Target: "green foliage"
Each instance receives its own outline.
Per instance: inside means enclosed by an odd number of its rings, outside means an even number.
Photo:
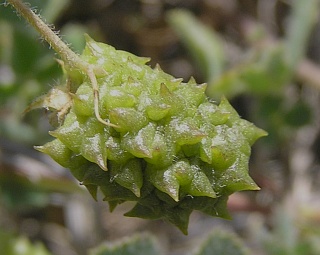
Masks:
[[[302,58],[305,54],[309,38],[311,34],[314,25],[317,20],[317,16],[319,12],[320,5],[319,0],[310,0],[303,3],[298,0],[292,0],[292,13],[290,21],[289,19],[288,27],[285,40],[285,47],[284,52],[285,60],[292,74]]]
[[[49,201],[49,197],[47,192],[40,190],[38,186],[30,183],[25,179],[16,176],[9,178],[11,177],[0,176],[0,186],[1,204],[4,205],[8,209],[13,211],[18,210],[21,212],[27,209],[33,208],[43,207],[47,205]]]
[[[0,136],[6,137],[16,141],[22,141],[31,144],[37,141],[43,141],[46,137],[46,130],[38,124],[41,115],[33,113],[22,119],[22,113],[30,102],[37,96],[47,91],[45,84],[50,84],[62,74],[55,61],[53,52],[39,43],[35,43],[36,34],[30,27],[26,27],[26,24],[24,20],[16,18],[16,14],[9,8],[0,8],[0,103],[2,120],[0,123]],[[42,9],[45,13],[49,13],[46,6],[55,1],[42,1],[36,0],[30,2]],[[51,8],[50,12],[54,13],[56,9]]]
[[[93,249],[89,253],[89,255],[135,255],[139,254],[144,255],[160,255],[159,245],[153,236],[149,234],[138,234],[133,236],[132,236],[123,240],[113,243],[105,243]]]
[[[75,184],[72,180],[55,178],[51,176],[40,176],[34,180],[30,180],[28,176],[21,175],[10,172],[0,171],[0,201],[1,205],[11,212],[21,213],[38,208],[42,208],[48,205],[51,193],[67,193],[80,192],[82,191],[79,186]]]
[[[287,34],[283,43],[276,43],[255,49],[250,49],[249,58],[227,71],[223,60],[224,52],[222,45],[221,40],[216,32],[200,22],[190,13],[182,10],[169,12],[168,19],[170,24],[175,30],[196,62],[201,63],[202,70],[210,70],[205,72],[206,79],[209,83],[207,94],[212,98],[218,98],[222,95],[229,97],[237,95],[241,93],[252,93],[259,96],[272,95],[279,95],[282,91],[282,87],[291,79],[294,70],[304,55],[310,32],[316,20],[316,14],[319,9],[319,0],[314,0],[308,1],[307,4],[303,4],[299,0],[293,1],[292,13]],[[267,35],[263,34],[252,40],[262,40]]]
[[[47,249],[42,245],[44,244],[38,243],[32,244],[27,238],[23,237],[15,237],[14,235],[0,231],[0,250],[2,254],[9,255],[48,255],[52,254],[47,251]]]
[[[320,250],[320,239],[319,222],[310,219],[305,215],[297,215],[295,219],[290,215],[282,209],[278,209],[273,216],[274,229],[271,231],[262,235],[258,241],[264,245],[267,254],[274,255],[302,255],[306,254],[311,255],[315,255],[319,254]]]
[[[248,255],[249,253],[242,242],[232,233],[230,233],[223,231],[219,231],[217,230],[208,235],[206,239],[199,248],[199,250],[193,255],[222,255],[220,254],[227,255]]]
[[[289,81],[289,66],[285,63],[283,49],[280,45],[274,46],[266,47],[261,51],[254,54],[248,63],[241,64],[223,73],[220,78],[210,83],[207,91],[208,95],[215,98],[219,95],[223,94],[229,97],[233,97],[240,94],[245,93],[251,94],[257,96],[276,95],[282,92],[284,85]]]
[[[159,245],[153,236],[149,234],[138,234],[114,243],[105,243],[93,249],[89,253],[89,255],[131,255],[142,254],[140,255],[149,254],[158,255],[163,253],[160,252]],[[245,246],[239,238],[234,234],[224,231],[219,230],[215,230],[207,236],[197,248],[195,252],[189,253],[187,254],[198,255],[247,255],[249,254]]]
[[[295,69],[304,55],[312,26],[315,21],[315,14],[319,9],[319,1],[315,0],[309,1],[304,5],[298,0],[293,2],[292,13],[290,19],[288,31],[284,40],[276,43],[266,44],[262,47],[252,47],[246,55],[249,56],[240,63],[228,69],[226,67],[221,57],[225,53],[222,53],[221,40],[214,30],[210,29],[199,21],[189,13],[185,11],[172,11],[169,16],[169,23],[175,30],[177,34],[195,60],[202,63],[202,70],[211,70],[211,72],[205,72],[206,78],[209,82],[206,92],[208,96],[215,99],[219,99],[221,95],[231,98],[244,94],[253,96],[255,103],[254,109],[250,109],[251,118],[256,122],[262,123],[269,132],[269,141],[276,143],[284,141],[290,136],[290,132],[304,125],[309,124],[312,120],[312,114],[309,103],[298,97],[293,104],[291,99],[286,98],[285,91],[286,85],[292,80]],[[260,32],[258,37],[248,39],[259,46],[263,40],[268,40],[267,35],[259,30]],[[211,75],[214,70],[218,71],[219,75]],[[277,102],[275,106],[272,102]]]
[[[223,48],[222,41],[218,34],[210,28],[206,26],[195,18],[194,18],[192,14],[186,11],[180,10],[174,10],[167,13],[168,20],[171,25],[175,31],[183,40],[181,40],[188,50],[202,73],[204,74],[207,79],[209,83],[219,78],[222,74],[224,70],[225,66],[225,56]]]

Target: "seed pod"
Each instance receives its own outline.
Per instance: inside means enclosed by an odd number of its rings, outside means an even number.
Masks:
[[[158,66],[154,69],[146,65],[147,59],[138,57],[123,51],[119,51],[108,45],[96,42],[89,38],[81,58],[88,63],[98,64],[106,72],[97,78],[100,97],[98,108],[102,118],[114,126],[105,126],[95,116],[93,90],[90,83],[85,75],[80,79],[69,72],[69,78],[77,88],[72,95],[71,107],[62,124],[55,131],[49,132],[56,140],[36,148],[50,156],[61,165],[70,169],[75,176],[89,191],[95,198],[98,187],[104,195],[112,211],[118,204],[128,201],[136,201],[134,208],[125,215],[150,219],[165,219],[178,227],[186,235],[189,216],[193,210],[198,210],[213,216],[229,218],[226,208],[227,198],[231,193],[242,190],[259,190],[257,186],[248,174],[248,161],[250,154],[250,146],[266,133],[240,117],[224,97],[218,106],[207,99],[205,95],[206,84],[197,85],[192,78],[187,84],[163,72]]]

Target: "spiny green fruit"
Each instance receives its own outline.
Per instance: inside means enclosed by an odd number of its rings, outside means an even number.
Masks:
[[[100,117],[111,125],[102,124],[96,117],[94,109],[94,97],[92,85],[86,75],[76,70],[65,67],[70,90],[55,88],[55,93],[50,92],[43,102],[43,106],[57,110],[61,123],[55,131],[49,132],[56,139],[36,149],[49,155],[62,166],[70,169],[73,174],[90,192],[95,199],[99,187],[112,211],[117,205],[126,201],[137,201],[134,207],[125,216],[153,219],[164,219],[174,224],[186,235],[189,216],[193,210],[198,210],[210,215],[228,218],[226,204],[229,194],[242,190],[259,190],[257,186],[248,174],[248,161],[252,144],[267,133],[240,117],[224,97],[218,106],[205,97],[206,84],[197,85],[193,78],[187,84],[163,72],[158,66],[153,69],[146,65],[148,60],[123,51],[116,50],[112,47],[87,38],[87,44],[81,58],[88,63],[99,65],[103,70],[97,79],[100,98],[98,106]],[[56,106],[62,96],[63,106]],[[65,118],[61,120],[62,111],[66,113]],[[66,98],[70,98],[70,102],[66,102]]]

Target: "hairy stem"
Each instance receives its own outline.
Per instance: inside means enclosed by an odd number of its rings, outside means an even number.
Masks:
[[[55,32],[50,29],[48,25],[23,2],[20,0],[7,0],[7,2],[13,6],[21,16],[23,16],[40,34],[59,55],[67,67],[73,69],[77,69],[85,73],[88,77],[91,83],[94,95],[94,110],[96,117],[98,121],[106,125],[114,127],[118,127],[119,126],[107,122],[102,119],[99,112],[99,93],[97,81],[96,76],[97,72],[99,74],[103,73],[103,70],[82,60],[79,56],[68,47]]]
[[[56,33],[49,28],[47,24],[24,3],[20,0],[7,0],[7,2],[13,6],[21,16],[25,18],[40,34],[59,55],[66,65],[72,68],[76,68],[81,70],[85,70],[87,65],[83,60],[66,45]]]

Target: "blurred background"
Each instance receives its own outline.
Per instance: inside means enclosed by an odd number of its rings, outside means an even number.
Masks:
[[[164,222],[127,218],[122,215],[133,205],[124,203],[111,214],[106,203],[93,200],[90,196],[68,172],[44,155],[35,151],[32,146],[43,144],[51,139],[47,132],[52,128],[48,121],[48,112],[41,110],[24,113],[28,105],[36,98],[63,81],[62,72],[56,60],[56,55],[31,27],[18,17],[12,8],[0,4],[0,248],[16,245],[34,250],[33,254],[62,254],[66,255],[87,254],[88,250],[106,241],[112,242],[126,236],[147,231],[155,235],[164,254],[181,255],[193,250],[214,229],[227,229],[238,236],[252,254],[262,255],[275,254],[297,254],[316,255],[320,253],[320,46],[319,0],[117,0],[28,0],[43,18],[57,30],[74,51],[81,53],[85,43],[82,34],[87,33],[96,40],[141,56],[151,57],[151,67],[158,62],[163,70],[186,81],[192,76],[200,83],[208,82],[207,96],[218,102],[224,94],[241,116],[267,131],[269,136],[260,140],[254,145],[250,164],[250,174],[261,188],[259,192],[241,192],[231,196],[228,205],[233,219],[229,221],[213,218],[194,211],[190,219],[189,235],[185,236],[172,226]]]

